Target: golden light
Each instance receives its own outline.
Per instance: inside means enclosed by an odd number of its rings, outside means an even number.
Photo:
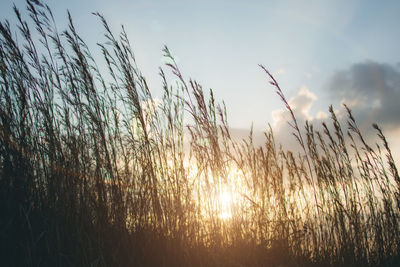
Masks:
[[[227,223],[237,215],[239,210],[247,210],[246,208],[250,203],[242,196],[248,194],[247,186],[244,182],[243,174],[233,166],[229,166],[229,168],[226,172],[225,177],[214,177],[212,171],[210,170],[206,173],[198,168],[195,162],[191,162],[188,158],[184,163],[188,170],[189,178],[192,182],[193,186],[193,190],[192,199],[198,206],[199,215],[205,224],[215,219],[218,219]],[[213,186],[207,185],[206,180],[214,182]]]
[[[220,212],[219,217],[222,219],[230,219],[232,216],[231,210],[233,202],[232,198],[232,194],[228,191],[229,190],[223,189],[219,196]]]

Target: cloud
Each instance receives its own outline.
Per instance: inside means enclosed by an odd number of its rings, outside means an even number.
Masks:
[[[331,104],[338,109],[337,114],[339,118],[344,117],[345,113],[341,104],[346,104],[352,111],[361,129],[368,132],[374,122],[380,125],[384,130],[391,131],[400,127],[400,68],[399,64],[395,65],[384,64],[371,61],[358,63],[351,66],[347,69],[336,72],[329,80],[326,89],[332,102],[326,105]],[[326,120],[328,116],[324,111],[318,111],[314,117],[310,112],[313,103],[317,100],[317,96],[306,87],[300,87],[296,96],[290,99],[289,102],[300,125],[301,125],[307,120],[317,126],[322,120]],[[274,121],[273,124],[279,131],[285,125],[287,121],[291,121],[289,112],[285,109],[282,109],[273,111],[272,116]]]
[[[339,117],[344,115],[342,104],[345,104],[350,107],[357,121],[362,128],[370,127],[372,123],[377,123],[388,130],[393,130],[400,127],[400,66],[368,61],[352,65],[349,69],[336,72],[330,79],[326,88],[332,102],[326,105],[332,104],[336,107],[341,108],[338,112]],[[300,124],[306,120],[313,122],[327,118],[326,113],[319,111],[314,119],[310,112],[310,110],[317,96],[306,87],[301,87],[296,95],[288,101],[296,116],[300,120]],[[284,109],[273,111],[274,125],[281,126],[283,121],[290,121],[290,114]]]
[[[339,71],[333,75],[328,84],[328,90],[332,98],[348,105],[352,110],[357,120],[364,126],[370,125],[375,122],[387,129],[392,130],[400,126],[400,107],[399,103],[400,97],[400,70],[399,66],[394,66],[387,64],[378,63],[371,61],[355,64],[346,70]]]
[[[297,89],[297,93],[294,97],[290,98],[288,102],[291,107],[296,118],[298,125],[302,131],[307,120],[315,125],[320,126],[322,121],[327,119],[329,117],[325,112],[321,111],[318,112],[315,117],[310,113],[311,108],[316,100],[318,99],[316,94],[311,91],[307,87],[303,86]],[[285,108],[281,108],[272,112],[272,116],[273,120],[272,127],[277,141],[282,144],[284,148],[289,150],[296,151],[300,148],[296,140],[292,134],[294,130],[290,126],[288,122],[292,123],[291,113]]]
[[[400,151],[397,147],[400,130],[400,65],[393,65],[378,63],[371,61],[351,65],[347,70],[337,71],[328,82],[325,93],[329,94],[331,103],[326,103],[326,110],[328,109],[328,105],[331,104],[336,108],[335,112],[342,126],[343,131],[347,128],[347,115],[342,105],[344,103],[351,109],[359,127],[365,138],[371,145],[378,141],[377,134],[375,130],[371,127],[372,123],[376,123],[381,126],[388,140],[391,145],[396,162],[400,162]],[[318,111],[314,114],[311,114],[311,109],[318,96],[306,87],[300,87],[296,95],[288,101],[291,106],[298,122],[299,126],[303,131],[306,119],[313,124],[316,130],[321,130],[321,122],[326,121],[328,126],[332,124],[329,119],[330,115],[323,111]],[[290,113],[284,108],[272,112],[273,120],[273,128],[276,138],[285,148],[296,151],[299,147],[295,139],[291,134],[294,130],[287,124],[292,121]]]
[[[303,123],[307,120],[311,121],[314,118],[310,114],[310,110],[314,102],[318,97],[306,87],[304,86],[298,89],[297,95],[289,99],[289,103],[299,123]],[[288,121],[291,121],[291,116],[288,110],[284,109],[280,109],[278,110],[274,110],[272,113],[273,122],[273,126],[275,130],[279,130],[286,125]]]

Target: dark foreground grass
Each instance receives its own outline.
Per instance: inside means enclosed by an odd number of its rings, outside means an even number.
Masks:
[[[331,119],[315,130],[312,124],[299,125],[294,114],[277,82],[263,66],[267,77],[292,116],[291,124],[301,152],[285,151],[275,142],[272,129],[265,131],[265,143],[262,147],[254,146],[251,133],[247,140],[240,142],[231,138],[225,108],[216,103],[212,94],[205,96],[199,82],[184,79],[167,47],[163,51],[168,63],[159,72],[164,85],[163,99],[153,99],[145,79],[138,68],[125,31],[115,36],[101,14],[95,14],[104,26],[105,40],[98,44],[106,66],[100,70],[83,40],[77,33],[70,15],[68,29],[58,32],[50,8],[37,1],[27,1],[28,23],[16,8],[17,26],[4,21],[0,26],[0,265],[7,266],[396,266],[400,264],[400,235],[399,231],[400,179],[388,144],[380,128],[376,125],[378,144],[372,146],[366,143],[349,109],[345,129],[330,107]],[[227,192],[232,200],[226,203],[219,197]],[[166,82],[172,78],[178,82],[172,86]]]

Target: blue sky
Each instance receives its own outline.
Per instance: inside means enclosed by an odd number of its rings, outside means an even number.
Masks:
[[[332,104],[339,109],[341,101],[353,101],[354,107],[361,115],[368,106],[359,104],[375,96],[374,89],[358,94],[359,88],[354,87],[356,79],[368,76],[368,70],[356,77],[357,71],[366,69],[354,67],[359,65],[385,73],[393,70],[395,74],[388,95],[400,96],[396,76],[399,72],[400,52],[400,1],[235,1],[216,0],[212,1],[182,0],[165,1],[147,0],[130,1],[126,0],[71,1],[47,1],[55,15],[59,28],[63,28],[66,23],[66,9],[71,11],[77,30],[97,53],[96,42],[104,41],[104,30],[96,17],[90,12],[98,11],[104,15],[116,32],[123,23],[127,31],[136,54],[138,62],[155,96],[161,96],[161,82],[158,76],[158,66],[163,64],[161,49],[165,43],[176,57],[185,77],[196,79],[205,89],[213,88],[217,100],[225,100],[228,110],[228,118],[232,127],[249,127],[253,121],[256,129],[265,129],[267,123],[279,124],[283,116],[278,116],[283,106],[266,79],[258,64],[263,64],[274,74],[287,96],[297,103],[303,97],[309,105],[304,119],[315,119],[328,109],[328,105]],[[12,18],[12,2],[24,10],[24,0],[0,2],[0,19]],[[384,114],[382,104],[378,101],[375,106]],[[340,83],[347,75],[351,81]],[[333,86],[350,86],[337,89]],[[369,123],[371,119],[360,117]],[[400,126],[400,122],[394,121],[394,125]],[[400,128],[390,126],[392,131]],[[400,110],[393,109],[389,112],[396,112]]]

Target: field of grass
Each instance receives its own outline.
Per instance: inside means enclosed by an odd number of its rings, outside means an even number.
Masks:
[[[165,87],[162,99],[153,98],[145,78],[138,67],[125,30],[118,34],[112,32],[104,18],[96,13],[105,30],[104,40],[97,40],[106,68],[99,68],[83,38],[78,35],[71,17],[67,29],[58,31],[49,7],[35,1],[28,1],[26,18],[15,8],[18,25],[1,22],[0,29],[0,265],[6,266],[400,266],[400,178],[388,144],[380,128],[373,124],[377,132],[377,144],[367,144],[347,106],[348,118],[343,124],[330,107],[331,118],[316,129],[311,124],[299,125],[278,83],[265,67],[259,66],[266,76],[266,86],[274,89],[292,116],[290,124],[300,149],[285,150],[274,140],[273,129],[266,129],[264,146],[254,146],[251,131],[247,140],[237,140],[231,137],[225,106],[215,102],[212,91],[206,93],[197,81],[185,79],[167,47],[163,51],[167,64],[158,71]]]

